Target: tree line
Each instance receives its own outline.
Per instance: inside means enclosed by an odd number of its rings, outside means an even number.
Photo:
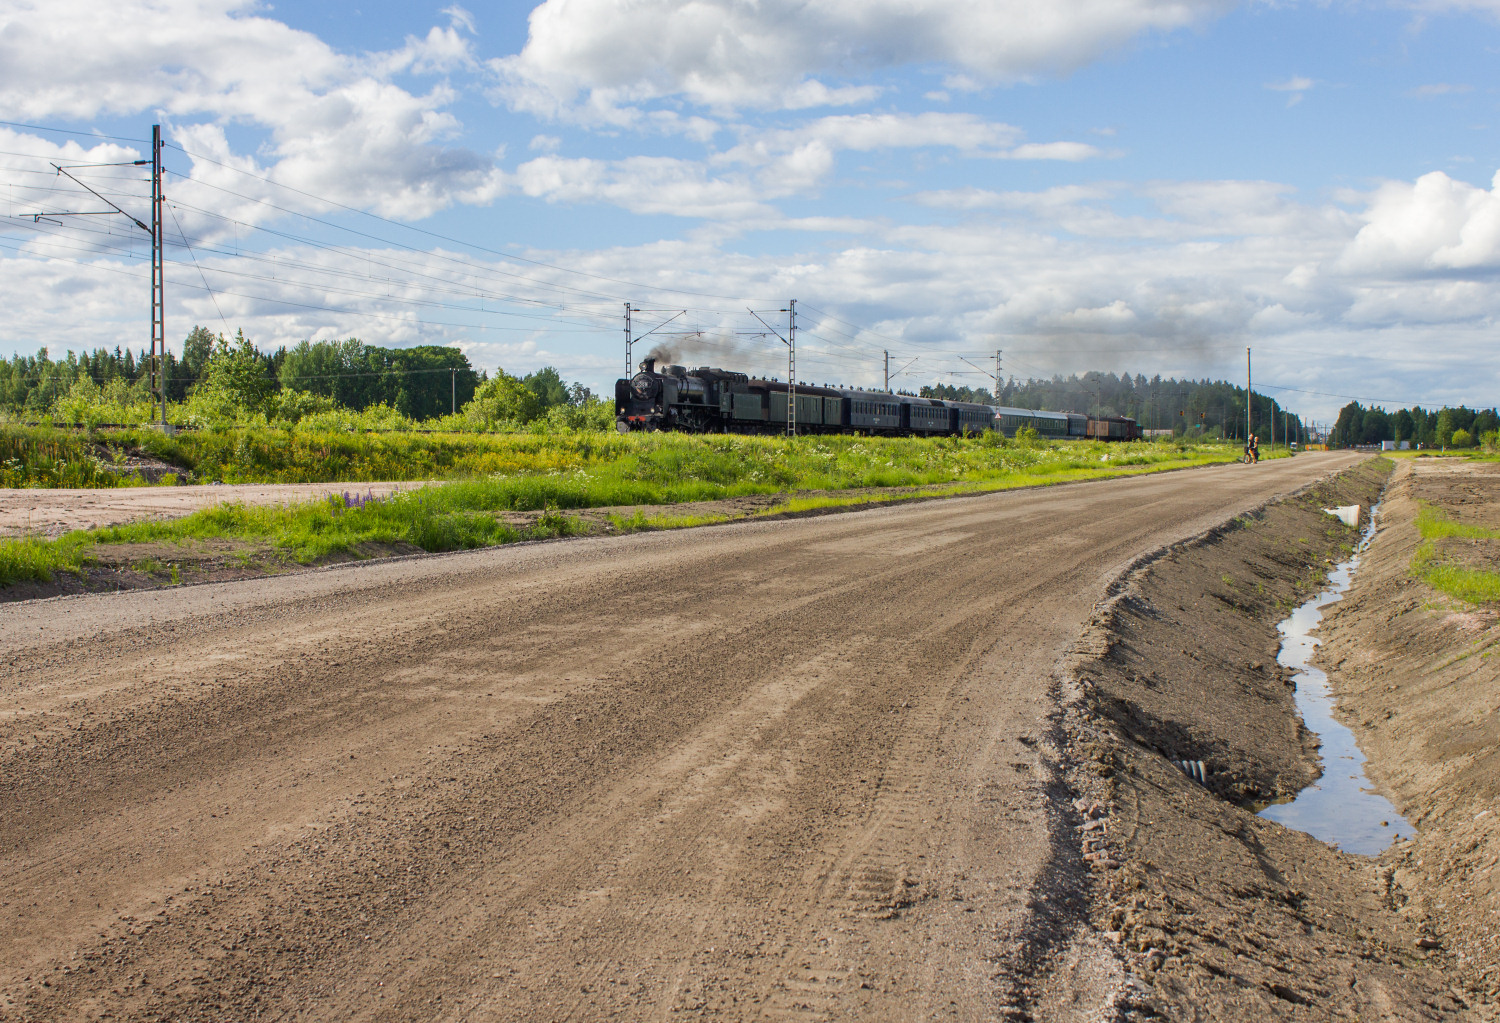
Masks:
[[[1471,410],[1464,406],[1428,411],[1418,406],[1389,413],[1381,406],[1367,408],[1355,400],[1343,407],[1328,440],[1332,446],[1346,447],[1377,444],[1386,441],[1406,442],[1426,448],[1469,448],[1481,443],[1494,447],[1500,439],[1500,417],[1495,409]]]
[[[256,416],[282,422],[336,409],[359,413],[373,411],[411,423],[433,421],[465,412],[484,429],[503,423],[525,425],[558,409],[582,411],[599,420],[599,400],[582,384],[567,384],[553,366],[518,377],[474,369],[461,349],[443,346],[386,349],[351,338],[340,341],[307,341],[263,352],[239,331],[232,340],[196,325],[183,341],[181,358],[170,350],[163,359],[166,397],[172,406],[190,410],[187,415],[201,425],[237,421]],[[45,347],[35,355],[0,360],[0,410],[22,419],[74,419],[70,411],[84,407],[135,410],[150,403],[148,354],[116,347],[52,358]]]
[[[921,387],[919,396],[1049,411],[1070,412],[1100,416],[1126,416],[1136,419],[1145,430],[1172,430],[1174,434],[1245,440],[1246,434],[1246,389],[1221,380],[1190,380],[1101,372],[1090,372],[1065,378],[1058,374],[1050,379],[1007,380],[997,400],[990,389],[938,384]],[[1268,395],[1253,394],[1252,429],[1261,441],[1270,442],[1274,415],[1276,441],[1305,441],[1305,428],[1298,415],[1288,413]]]

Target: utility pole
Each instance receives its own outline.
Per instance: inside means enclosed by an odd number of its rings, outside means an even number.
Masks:
[[[1001,367],[1002,359],[1002,350],[997,349],[995,353],[995,362],[994,385],[993,398],[996,405],[1000,404],[1002,371]]]
[[[1250,440],[1252,424],[1252,410],[1253,406],[1251,386],[1251,348],[1247,346],[1247,426],[1246,443],[1248,446]]]
[[[789,313],[789,333],[785,338],[754,310],[747,307],[747,311],[761,323],[771,335],[775,336],[788,346],[787,417],[787,436],[794,436],[796,431],[795,418],[795,388],[796,384],[795,365],[796,300],[789,300],[789,306],[777,311]]]
[[[628,380],[633,374],[632,351],[633,344],[631,319],[632,309],[631,303],[625,302],[624,309],[625,356],[626,361],[625,370],[625,375]]]
[[[165,377],[166,365],[166,351],[164,313],[164,270],[162,212],[164,200],[162,185],[162,145],[160,125],[153,125],[152,144],[152,222],[151,234],[153,246],[152,263],[152,308],[153,312],[152,335],[152,377],[159,396],[161,427],[166,428],[167,384]]]
[[[796,384],[795,369],[796,303],[796,299],[790,299],[788,308],[789,316],[788,366],[788,409],[787,414],[788,436],[795,436],[796,432],[795,413],[795,388]]]
[[[451,368],[450,373],[452,413],[456,415],[456,368]]]
[[[1276,446],[1275,442],[1274,427],[1277,408],[1276,403],[1273,398],[1270,419],[1270,440],[1273,453]]]
[[[50,217],[104,215],[123,215],[150,236],[152,244],[152,320],[150,355],[146,367],[148,387],[152,393],[153,405],[159,404],[161,425],[165,430],[167,397],[165,374],[166,349],[164,315],[164,238],[162,224],[164,197],[162,185],[162,156],[163,146],[159,124],[153,126],[151,159],[102,164],[76,165],[89,167],[114,166],[150,166],[152,187],[151,201],[152,213],[149,225],[124,209],[72,174],[67,166],[52,163],[57,174],[65,176],[108,206],[110,210],[94,211],[50,211],[25,214],[37,221]]]
[[[890,393],[890,371],[889,364],[890,362],[888,350],[884,350],[884,389],[886,393]]]

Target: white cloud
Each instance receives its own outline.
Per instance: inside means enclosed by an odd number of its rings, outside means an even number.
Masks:
[[[1020,145],[1004,155],[1008,158],[1022,160],[1052,160],[1076,162],[1098,158],[1104,154],[1094,146],[1083,143],[1065,141],[1048,143],[1031,143]]]
[[[1319,84],[1316,80],[1302,76],[1294,76],[1284,81],[1268,83],[1264,86],[1267,90],[1289,93],[1286,105],[1289,108],[1297,105],[1303,101],[1307,92]]]
[[[1294,76],[1280,82],[1266,83],[1265,88],[1272,91],[1293,92],[1305,92],[1310,90],[1317,84],[1315,80],[1304,76]]]
[[[799,108],[869,101],[874,86],[827,87],[816,76],[846,77],[899,66],[936,64],[954,69],[943,87],[956,90],[1072,70],[1150,31],[1173,31],[1230,10],[1233,0],[1054,0],[1046,4],[1015,0],[772,0],[750,3],[739,0],[643,0],[625,5],[614,0],[548,0],[531,12],[529,37],[521,53],[491,62],[505,98],[516,107],[546,115],[609,116],[609,110],[677,94],[699,104],[717,108]]]
[[[1109,198],[1114,192],[1109,187],[1093,186],[1058,186],[1038,192],[1014,192],[1002,193],[971,187],[918,193],[912,197],[919,204],[935,208],[966,210],[1004,208],[1037,211],[1053,211],[1078,204]]]
[[[618,161],[543,156],[521,164],[515,171],[514,184],[522,194],[552,202],[606,202],[640,214],[662,214],[718,220],[747,220],[770,221],[781,219],[776,210],[763,202],[759,190],[745,179],[711,178],[704,163],[661,157],[633,157]]]
[[[1410,94],[1415,98],[1426,99],[1453,94],[1462,94],[1471,92],[1473,87],[1467,84],[1439,83],[1430,83],[1418,87],[1412,90]]]
[[[313,35],[260,15],[255,0],[131,0],[103,5],[86,0],[8,0],[0,12],[0,107],[21,118],[86,120],[100,116],[161,112],[183,132],[206,117],[214,125],[242,124],[269,131],[267,174],[292,186],[398,217],[420,218],[456,201],[487,201],[495,195],[498,179],[489,157],[445,144],[458,133],[459,123],[445,110],[454,100],[454,90],[441,83],[419,96],[390,81],[394,74],[436,74],[476,65],[465,31],[472,22],[461,9],[450,8],[451,25],[408,40],[398,50],[356,56],[340,53]]]
[[[929,112],[915,115],[891,113],[828,116],[811,121],[795,129],[773,130],[754,134],[717,158],[718,162],[764,166],[788,154],[815,149],[830,154],[839,151],[868,151],[901,148],[950,147],[974,155],[996,155],[1017,141],[1021,133],[1013,126],[987,120],[971,114]]]
[[[1377,189],[1362,219],[1366,222],[1341,258],[1341,266],[1348,272],[1398,276],[1430,274],[1434,272],[1500,269],[1500,173],[1496,174],[1489,191],[1451,178],[1441,172],[1431,172],[1412,182],[1389,182]]]

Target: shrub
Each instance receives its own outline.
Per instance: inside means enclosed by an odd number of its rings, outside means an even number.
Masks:
[[[1473,446],[1473,438],[1470,432],[1464,429],[1459,429],[1454,431],[1451,441],[1451,445],[1456,448],[1468,448]]]

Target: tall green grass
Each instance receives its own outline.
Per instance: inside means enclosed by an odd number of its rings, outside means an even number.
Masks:
[[[1233,460],[1235,454],[1220,447],[1184,451],[1168,445],[1106,446],[1102,444],[1000,445],[991,440],[726,437],[595,437],[513,438],[505,456],[532,469],[529,473],[491,475],[403,491],[384,500],[346,508],[342,498],[274,507],[226,503],[175,520],[141,522],[69,534],[56,541],[28,539],[0,541],[0,584],[26,579],[46,580],[56,571],[82,569],[99,545],[223,539],[258,547],[295,562],[309,563],[371,544],[408,544],[426,551],[449,551],[573,533],[584,528],[565,511],[599,507],[671,504],[796,490],[869,488],[877,493],[837,499],[808,498],[784,511],[883,498],[878,488],[909,485],[929,494],[1104,477]],[[668,528],[724,519],[718,512],[706,515],[617,516],[619,529]],[[505,512],[544,512],[525,530],[506,523]]]
[[[114,487],[131,481],[110,470],[96,457],[87,439],[72,431],[5,428],[0,430],[0,488],[99,488]]]
[[[276,483],[442,480],[491,477],[536,477],[542,498],[558,504],[580,489],[616,488],[619,500],[587,500],[587,504],[650,503],[798,489],[906,486],[980,480],[1023,469],[1042,474],[1095,463],[1112,467],[1155,464],[1172,457],[1229,462],[1236,450],[1220,445],[1179,446],[1157,443],[1118,445],[1084,442],[1029,445],[1009,443],[993,435],[974,439],[876,438],[833,436],[696,436],[565,431],[543,434],[429,434],[255,429],[183,432],[171,438],[151,429],[99,430],[97,441],[121,449],[141,449],[185,470],[191,482]],[[47,444],[83,446],[74,432],[44,428],[3,427],[0,433],[28,451]],[[665,495],[653,501],[640,495],[653,487]],[[38,475],[33,482],[12,485],[49,485]],[[114,482],[107,471],[98,485]]]

